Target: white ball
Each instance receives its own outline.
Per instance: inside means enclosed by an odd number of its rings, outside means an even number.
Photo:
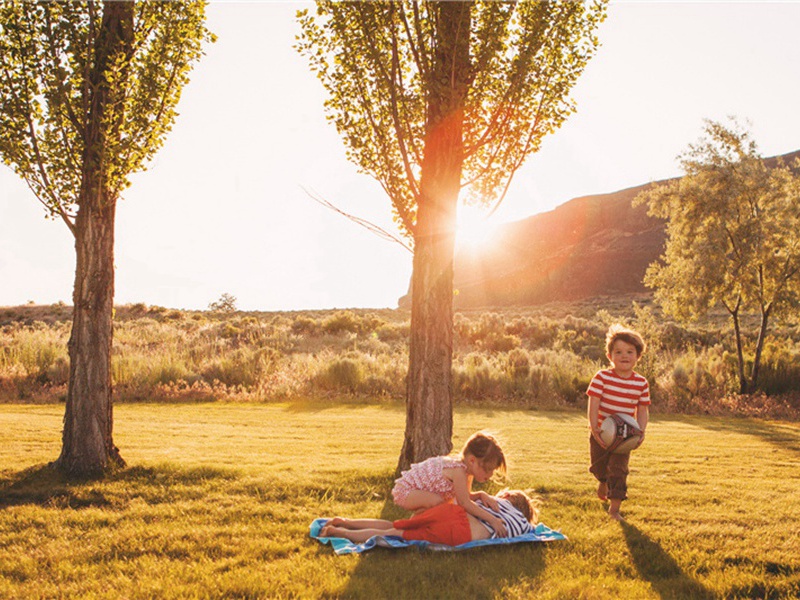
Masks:
[[[600,428],[600,437],[608,448],[610,446],[619,439],[623,440],[619,444],[612,452],[618,454],[627,453],[636,448],[640,440],[643,435],[637,421],[630,415],[617,413],[604,419]]]

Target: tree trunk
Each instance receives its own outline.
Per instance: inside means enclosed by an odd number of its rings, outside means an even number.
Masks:
[[[754,355],[754,360],[749,383],[747,393],[753,393],[757,389],[761,358],[768,328],[770,310],[771,306],[762,310],[760,328]]]
[[[76,271],[73,295],[73,326],[69,342],[70,372],[61,454],[55,464],[69,476],[101,476],[109,467],[125,465],[112,439],[113,419],[112,408],[111,353],[113,332],[114,264],[114,236],[116,196],[110,189],[106,163],[109,141],[116,137],[123,114],[123,104],[120,97],[124,89],[124,81],[116,83],[115,90],[108,87],[107,72],[120,53],[130,58],[132,40],[134,7],[132,2],[104,2],[101,26],[94,47],[94,64],[89,76],[89,108],[82,165],[83,174],[74,229],[76,254]]]
[[[747,394],[748,382],[745,373],[743,342],[738,310],[731,313],[733,321],[737,353],[737,369],[741,394]]]
[[[428,104],[427,134],[421,172],[420,193],[414,238],[415,244],[411,288],[412,308],[406,400],[406,431],[397,471],[407,469],[411,464],[435,455],[448,454],[452,448],[453,411],[452,378],[453,302],[453,265],[456,213],[463,160],[463,107],[469,82],[469,60],[470,2],[442,2],[437,4],[437,43]]]
[[[111,357],[114,284],[114,227],[115,203],[109,200],[104,207],[81,206],[76,221],[76,272],[73,299],[74,307],[72,331],[69,342],[70,374],[64,422],[62,451],[57,464],[62,471],[73,476],[94,476],[103,474],[109,467],[125,465],[112,439],[113,422],[112,409]]]

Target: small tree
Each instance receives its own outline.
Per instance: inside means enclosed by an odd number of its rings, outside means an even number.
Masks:
[[[406,408],[406,432],[398,469],[435,454],[445,454],[452,449],[452,412],[453,270],[456,209],[462,188],[467,188],[467,200],[490,205],[500,203],[516,171],[530,154],[538,150],[544,136],[558,128],[574,108],[568,94],[598,46],[594,31],[605,15],[605,1],[577,2],[413,1],[338,2],[318,0],[315,14],[301,10],[299,15],[302,31],[298,45],[330,94],[325,107],[346,144],[348,156],[363,171],[378,180],[389,197],[397,223],[413,243],[414,252],[411,289],[411,323]]]
[[[209,303],[208,307],[210,311],[229,313],[236,312],[237,308],[236,304],[237,300],[235,296],[224,292],[217,301]]]
[[[75,238],[76,260],[73,324],[69,341],[70,373],[65,413],[62,451],[56,465],[71,476],[103,473],[109,466],[125,464],[112,440],[111,352],[114,285],[114,232],[116,204],[132,173],[141,170],[162,144],[176,117],[175,108],[191,67],[202,54],[201,44],[212,37],[204,26],[205,2],[45,2],[5,1],[0,4],[0,155],[25,181],[51,217],[61,218]]]
[[[668,313],[684,321],[696,319],[716,307],[722,307],[731,316],[738,359],[738,376],[741,393],[752,393],[757,387],[762,351],[771,321],[796,312],[800,303],[800,178],[787,165],[779,164],[770,169],[758,153],[750,134],[734,121],[727,125],[707,120],[701,141],[690,146],[680,159],[685,176],[646,191],[637,198],[636,203],[649,205],[649,215],[667,219],[667,240],[662,262],[651,264],[645,276],[645,284],[655,289],[656,298]],[[746,331],[744,316],[757,315],[758,324],[753,351],[746,352]]]

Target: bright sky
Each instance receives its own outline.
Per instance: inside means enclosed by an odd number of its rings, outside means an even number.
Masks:
[[[298,29],[293,15],[308,2],[211,2],[207,25],[219,38],[196,67],[179,106],[180,118],[149,170],[135,176],[117,210],[116,303],[141,302],[173,308],[204,309],[224,293],[235,295],[242,310],[295,310],[319,308],[393,307],[409,286],[411,255],[397,244],[386,242],[311,200],[302,189],[309,188],[347,211],[393,230],[389,202],[378,185],[347,162],[336,131],[323,119],[323,89],[291,46]],[[703,118],[721,120],[732,114],[747,120],[764,156],[800,150],[800,46],[797,42],[800,2],[640,2],[613,2],[599,33],[602,46],[574,90],[579,111],[558,131],[544,141],[542,152],[529,158],[490,224],[520,219],[553,208],[577,196],[609,192],[680,174],[675,157],[700,136]],[[44,210],[10,168],[0,165],[0,305],[71,303],[75,258],[72,238],[63,222],[44,219]]]

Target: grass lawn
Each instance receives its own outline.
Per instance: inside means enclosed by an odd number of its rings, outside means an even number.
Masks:
[[[220,404],[126,404],[115,407],[115,439],[129,467],[104,481],[65,483],[45,465],[59,454],[63,405],[0,405],[0,598],[505,598],[797,598],[800,589],[800,425],[743,419],[654,415],[645,445],[632,456],[625,524],[608,520],[587,469],[588,444],[584,417],[580,413],[457,408],[454,442],[457,448],[475,430],[488,429],[501,437],[510,463],[510,486],[535,489],[544,499],[542,522],[567,534],[569,541],[478,549],[457,553],[377,549],[362,555],[335,556],[330,548],[308,538],[308,526],[315,517],[336,515],[396,518],[404,514],[392,506],[389,494],[404,427],[404,408],[398,405]]]

